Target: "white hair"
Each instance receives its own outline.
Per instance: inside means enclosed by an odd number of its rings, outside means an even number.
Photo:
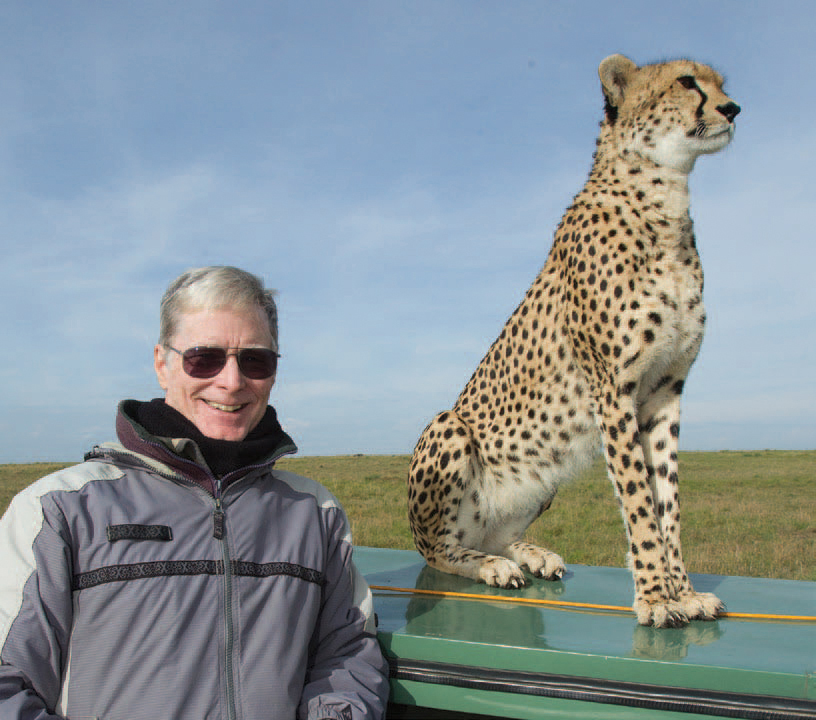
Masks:
[[[239,268],[228,266],[210,266],[189,270],[183,273],[170,284],[165,292],[160,305],[160,320],[159,345],[167,345],[177,331],[180,318],[183,314],[200,310],[261,308],[266,315],[273,342],[273,350],[278,352],[278,316],[274,290],[266,289],[260,278]]]

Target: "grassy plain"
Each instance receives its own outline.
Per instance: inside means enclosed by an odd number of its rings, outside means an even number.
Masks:
[[[816,581],[816,451],[765,451],[751,452],[680,453],[682,530],[684,553],[689,570],[695,572]],[[406,486],[409,456],[378,456],[294,457],[280,461],[281,468],[312,477],[326,486],[338,497],[349,515],[356,545],[410,549],[414,548],[408,524]],[[626,546],[618,505],[600,462],[584,477],[560,489],[551,508],[529,528],[528,539],[560,553],[567,563],[624,567]],[[65,464],[0,465],[0,511],[4,511],[12,496],[38,477],[66,465]]]

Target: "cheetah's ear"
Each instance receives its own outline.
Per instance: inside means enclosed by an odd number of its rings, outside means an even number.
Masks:
[[[627,57],[616,53],[606,58],[600,63],[598,71],[606,101],[606,111],[607,117],[612,123],[616,119],[617,109],[623,101],[626,87],[633,72],[637,70],[637,65]]]

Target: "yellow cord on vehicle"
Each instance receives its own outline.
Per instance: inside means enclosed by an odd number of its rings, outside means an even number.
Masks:
[[[466,593],[375,585],[371,585],[370,589],[374,591],[380,591],[434,596],[461,599],[549,606],[580,609],[630,613],[635,611],[630,607],[613,605],[533,598],[489,595],[473,593]],[[718,615],[718,618],[782,621],[816,622],[816,616],[808,616],[775,614],[725,612]]]

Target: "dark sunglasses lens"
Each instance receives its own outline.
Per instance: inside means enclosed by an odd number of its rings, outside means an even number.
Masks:
[[[247,378],[254,379],[266,379],[272,376],[276,370],[278,357],[276,353],[270,350],[260,348],[258,349],[245,349],[240,351],[238,355],[238,360],[241,371]]]
[[[184,370],[191,377],[201,379],[209,379],[219,374],[226,364],[227,358],[227,351],[222,348],[196,347],[182,353]],[[267,379],[276,372],[278,354],[270,350],[262,348],[240,350],[237,355],[240,370],[248,379]]]
[[[203,379],[214,377],[222,370],[226,363],[227,354],[225,350],[220,348],[193,348],[183,352],[183,367],[186,373],[191,377]]]

